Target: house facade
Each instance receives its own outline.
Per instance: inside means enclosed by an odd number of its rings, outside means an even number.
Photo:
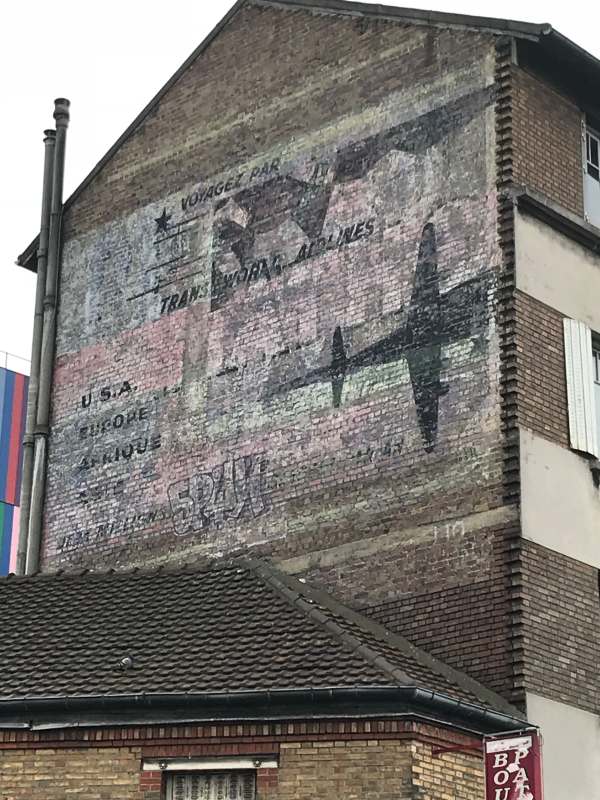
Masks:
[[[599,62],[548,26],[339,2],[246,0],[238,3],[129,128],[65,205],[41,547],[35,559],[44,573],[85,568],[156,568],[244,554],[272,560],[282,572],[310,582],[497,693],[541,727],[546,755],[546,798],[592,797],[599,784],[598,700],[600,655],[598,437],[599,358],[594,290],[600,258]],[[36,268],[35,242],[20,258],[27,268]]]
[[[455,797],[478,800],[484,793],[482,734],[501,734],[489,740],[497,746],[509,739],[513,749],[492,758],[499,764],[533,753],[536,731],[528,731],[524,715],[498,695],[327,595],[259,561],[237,560],[202,568],[47,575],[0,580],[0,599],[4,612],[0,656],[3,677],[0,704],[0,772],[3,797],[9,800],[61,800],[66,796],[116,800],[238,800],[363,796],[385,800]],[[497,785],[513,784],[518,776],[502,768]],[[24,632],[23,615],[30,621]]]

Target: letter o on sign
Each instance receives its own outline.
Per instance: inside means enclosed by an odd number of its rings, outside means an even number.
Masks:
[[[507,770],[502,770],[494,775],[494,783],[498,786],[502,786],[509,782],[510,775]]]

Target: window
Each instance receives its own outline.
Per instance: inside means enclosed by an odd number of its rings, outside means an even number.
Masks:
[[[564,330],[565,358],[570,439],[572,448],[600,458],[600,429],[598,423],[600,419],[600,342],[592,344],[593,338],[592,331],[585,323],[570,319],[564,319]]]
[[[585,216],[588,221],[600,228],[600,135],[588,127],[584,125],[584,200]]]
[[[175,773],[169,775],[167,785],[167,800],[255,800],[255,772],[234,772],[197,772]]]
[[[589,175],[597,181],[600,181],[600,161],[599,157],[600,147],[600,141],[597,135],[588,130],[586,131],[586,157],[587,161],[586,166],[587,174]]]
[[[276,757],[262,754],[256,756],[200,758],[171,756],[166,754],[160,758],[143,759],[142,771],[150,775],[149,779],[151,783],[160,777],[158,788],[166,786],[166,800],[255,800],[257,776],[268,775],[268,780],[272,780],[278,765]]]

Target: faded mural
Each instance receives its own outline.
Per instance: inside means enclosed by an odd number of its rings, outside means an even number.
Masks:
[[[493,87],[441,86],[426,108],[411,108],[400,94],[329,129],[180,190],[170,185],[145,208],[64,245],[44,554],[46,563],[93,560],[99,553],[106,562],[160,559],[178,551],[216,553],[257,544],[299,553],[323,526],[339,540],[366,535],[380,521],[428,508],[429,498],[439,492],[439,470],[446,470],[444,494],[471,488],[475,508],[497,467],[495,406],[497,387],[493,297],[499,258],[495,237],[495,200],[493,152]]]

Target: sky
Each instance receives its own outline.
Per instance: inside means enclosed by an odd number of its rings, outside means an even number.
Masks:
[[[71,121],[68,133],[65,178],[65,199],[69,196],[134,118],[233,4],[232,0],[104,0],[100,3],[81,0],[29,0],[4,5],[0,30],[0,87],[5,119],[0,140],[0,219],[3,225],[0,240],[0,367],[6,363],[2,350],[28,360],[30,352],[36,276],[14,265],[17,257],[37,234],[39,230],[45,128],[53,127],[53,102],[55,97],[67,97],[71,102]],[[600,59],[600,4],[584,0],[573,0],[569,3],[533,0],[430,0],[426,2],[407,0],[406,5],[414,8],[509,18],[534,22],[547,22]],[[10,357],[8,367],[27,372],[27,363]],[[390,6],[402,3],[386,0]]]

